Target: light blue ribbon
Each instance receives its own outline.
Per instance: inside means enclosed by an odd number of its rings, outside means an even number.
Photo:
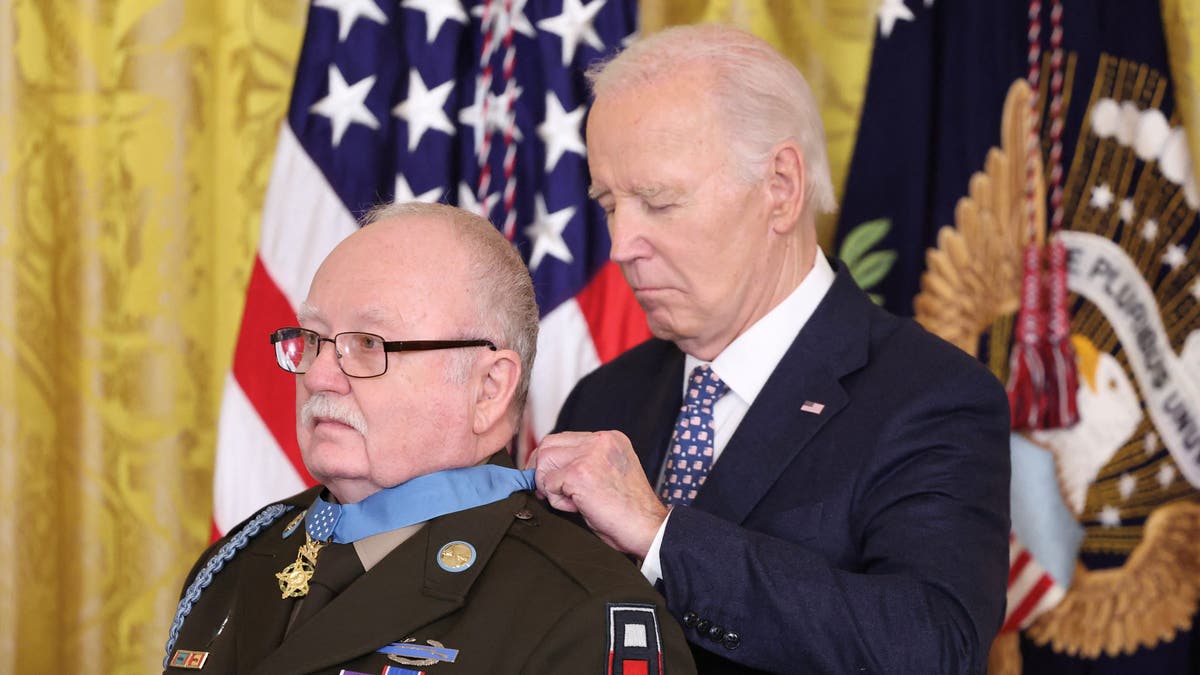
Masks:
[[[349,543],[374,535],[430,520],[439,516],[499,501],[518,491],[534,489],[534,470],[519,470],[489,464],[441,471],[417,477],[394,487],[381,490],[354,504],[340,505],[327,502],[318,496],[305,517],[306,532],[315,540]]]

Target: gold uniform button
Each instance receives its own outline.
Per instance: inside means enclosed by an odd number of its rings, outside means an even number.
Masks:
[[[529,520],[534,517],[532,511],[527,509],[523,509],[514,513],[515,517],[520,520]]]

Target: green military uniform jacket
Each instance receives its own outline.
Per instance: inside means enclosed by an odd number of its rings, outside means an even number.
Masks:
[[[216,573],[185,619],[173,649],[206,653],[202,672],[271,675],[310,673],[385,673],[441,675],[529,673],[537,675],[603,673],[658,673],[653,656],[660,644],[662,673],[672,675],[696,672],[684,638],[659,596],[628,560],[579,527],[547,512],[529,493],[519,492],[494,503],[432,519],[309,619],[285,634],[295,599],[282,599],[275,575],[295,559],[305,537],[302,525],[285,539],[285,527],[313,501],[320,488],[313,488],[279,503],[296,506],[263,530]],[[406,639],[422,645],[436,643],[456,652],[454,662],[442,661],[427,665],[403,664],[375,650]],[[453,541],[468,541],[476,551],[475,562],[461,572],[446,572],[436,561],[442,546]],[[610,617],[646,616],[650,623],[631,629]],[[224,541],[211,547],[193,569],[185,588]],[[637,662],[649,653],[646,670]],[[167,673],[187,672],[169,665]]]

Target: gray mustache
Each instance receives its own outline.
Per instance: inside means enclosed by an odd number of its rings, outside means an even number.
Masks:
[[[310,426],[316,418],[324,418],[348,425],[365,436],[367,432],[367,425],[360,411],[346,404],[340,399],[324,393],[319,393],[312,396],[303,406],[301,410],[301,421],[304,426]]]

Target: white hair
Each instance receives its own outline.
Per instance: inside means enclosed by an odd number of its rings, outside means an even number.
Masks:
[[[764,40],[733,26],[714,24],[671,27],[637,41],[607,61],[591,65],[586,76],[597,99],[635,87],[654,83],[690,66],[700,68],[715,79],[716,85],[709,93],[737,161],[739,176],[749,183],[762,178],[773,147],[784,139],[794,139],[803,154],[805,173],[806,211],[810,206],[823,214],[836,209],[826,149],[824,128],[811,89],[797,68]]]
[[[476,303],[474,315],[481,324],[470,328],[484,333],[460,336],[464,338],[484,338],[493,340],[499,347],[513,350],[520,356],[521,373],[510,409],[514,424],[521,418],[528,392],[532,368],[536,353],[539,314],[530,274],[520,255],[509,241],[486,219],[457,207],[444,204],[413,202],[398,202],[378,206],[368,211],[362,218],[363,225],[396,218],[425,217],[450,226],[468,254],[469,262],[466,272]],[[471,360],[469,352],[457,360],[452,377],[460,381],[465,380]]]

